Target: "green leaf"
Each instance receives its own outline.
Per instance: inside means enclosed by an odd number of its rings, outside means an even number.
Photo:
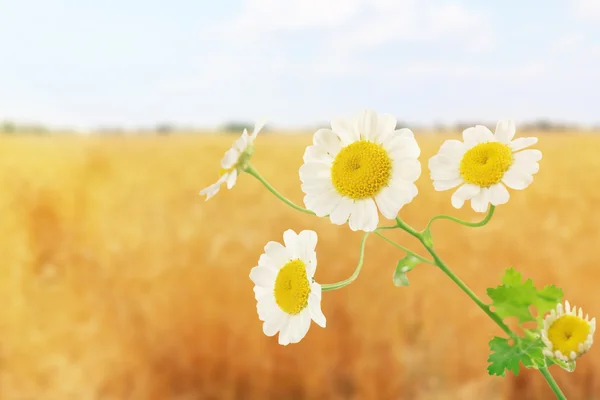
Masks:
[[[522,274],[514,269],[514,267],[510,267],[512,268],[507,269],[502,279],[503,284],[507,286],[511,286],[520,285],[522,282]]]
[[[533,305],[535,306],[540,316],[545,314],[556,307],[557,304],[560,303],[563,297],[563,291],[559,288],[554,285],[549,285],[538,291],[536,299]]]
[[[540,338],[536,337],[520,337],[515,339],[515,343],[511,345],[508,339],[498,337],[494,337],[489,343],[491,353],[488,359],[489,364],[487,369],[490,375],[505,376],[507,370],[512,372],[515,376],[519,374],[520,366],[520,362],[527,368],[541,368],[547,366],[546,358],[543,354],[544,345]]]
[[[396,268],[393,275],[393,279],[394,285],[399,287],[404,286],[408,286],[409,284],[407,272],[411,271],[414,267],[420,263],[420,260],[416,257],[409,254],[402,259],[398,261]]]
[[[536,289],[531,278],[524,281],[521,274],[511,267],[507,269],[502,279],[503,284],[495,288],[491,288],[487,289],[487,294],[493,301],[492,306],[495,307],[495,311],[501,318],[516,317],[520,323],[531,321],[535,321],[529,306],[535,306],[539,317],[554,308],[561,300],[563,295],[562,290],[553,285],[547,286],[540,290]]]

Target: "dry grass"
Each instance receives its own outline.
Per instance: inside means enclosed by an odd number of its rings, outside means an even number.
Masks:
[[[399,252],[376,237],[369,239],[363,272],[357,282],[345,289],[324,294],[323,308],[329,323],[325,330],[314,325],[303,342],[283,348],[262,334],[248,274],[268,240],[280,240],[284,229],[313,229],[319,232],[317,280],[328,283],[347,277],[354,269],[361,234],[288,209],[249,176],[244,176],[232,192],[225,191],[206,204],[197,192],[216,178],[219,159],[234,137],[175,136],[126,138],[0,138],[0,297],[0,398],[5,400],[190,399],[552,399],[539,373],[505,379],[486,376],[487,341],[500,332],[449,280],[432,267],[424,266],[412,272],[410,288],[394,288],[391,277]],[[437,249],[455,271],[481,295],[498,282],[503,269],[513,264],[539,285],[558,283],[573,303],[600,317],[598,260],[600,256],[600,137],[554,134],[542,137],[538,146],[544,153],[540,172],[529,190],[514,193],[488,226],[475,231],[441,220],[434,228]],[[302,199],[297,172],[309,136],[290,137],[265,135],[258,139],[254,163],[276,187],[300,204]],[[449,193],[434,193],[426,171],[418,182],[420,193],[414,202],[401,211],[401,217],[420,229],[433,213],[450,213],[469,219],[480,218],[467,208],[458,212],[450,208]],[[600,358],[595,347],[571,374],[552,368],[570,400],[600,399]],[[422,135],[423,163],[437,150],[443,138]],[[417,250],[417,242],[398,232],[393,237]]]

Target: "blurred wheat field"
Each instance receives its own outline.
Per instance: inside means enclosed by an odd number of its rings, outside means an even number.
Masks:
[[[437,269],[423,264],[411,273],[409,288],[394,288],[391,277],[401,252],[373,235],[367,243],[364,267],[358,281],[342,290],[324,293],[322,307],[328,320],[326,330],[313,324],[305,340],[286,347],[263,335],[248,275],[269,240],[281,241],[285,229],[312,229],[319,232],[317,282],[330,283],[348,277],[355,268],[361,234],[297,212],[277,200],[249,175],[242,176],[232,191],[224,189],[208,203],[197,192],[217,179],[220,158],[236,137],[221,135],[209,136],[175,135],[163,137],[0,137],[0,296],[0,398],[8,400],[165,399],[392,399],[439,400],[552,399],[552,394],[538,372],[524,371],[518,378],[487,377],[488,340],[502,332],[457,288]],[[433,229],[436,248],[450,267],[485,300],[485,288],[498,284],[503,270],[513,265],[538,286],[555,283],[564,289],[566,298],[592,315],[600,316],[598,260],[600,256],[600,136],[563,134],[541,136],[537,147],[545,154],[533,184],[523,192],[511,191],[510,203],[500,206],[489,225],[476,230],[438,220]],[[300,205],[302,201],[298,171],[310,135],[288,136],[271,134],[258,137],[252,164],[279,190]],[[400,211],[400,217],[420,230],[434,214],[447,213],[473,221],[482,218],[467,207],[457,211],[450,206],[450,193],[433,191],[426,163],[448,136],[420,135],[422,172],[417,199]],[[553,366],[552,372],[570,400],[600,399],[600,351],[594,346],[571,375]],[[414,238],[394,231],[389,236],[425,255]]]

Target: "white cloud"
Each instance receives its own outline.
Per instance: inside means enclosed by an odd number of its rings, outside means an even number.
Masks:
[[[316,30],[323,35],[323,43],[328,43],[334,47],[355,51],[369,49],[391,43],[414,42],[432,42],[440,39],[453,41],[467,49],[482,50],[489,49],[493,42],[490,19],[487,13],[457,4],[433,3],[411,0],[247,0],[241,12],[230,20],[216,26],[215,30],[230,39],[259,42],[269,40],[273,35],[289,33],[306,34]]]
[[[600,0],[574,0],[573,4],[576,17],[581,20],[592,21],[600,21]]]

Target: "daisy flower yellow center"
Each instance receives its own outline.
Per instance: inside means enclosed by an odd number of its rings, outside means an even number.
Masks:
[[[306,270],[306,265],[301,260],[297,259],[289,262],[281,268],[276,278],[274,289],[275,300],[280,309],[289,314],[297,314],[307,307],[308,303],[308,298],[310,291],[310,284],[307,277]]]
[[[386,150],[377,144],[363,140],[353,143],[341,149],[334,161],[331,170],[332,183],[336,190],[342,195],[355,200],[370,198],[376,195],[381,189],[387,185],[391,177],[392,167],[392,162]]]
[[[590,324],[585,320],[573,315],[563,315],[551,324],[547,331],[548,339],[552,344],[554,350],[560,351],[563,355],[568,356],[572,352],[579,354],[579,348],[586,340],[590,331]]]
[[[488,187],[500,182],[505,173],[513,162],[512,151],[507,145],[496,142],[489,142],[487,143],[481,143],[468,150],[464,155],[460,164],[460,174],[466,182],[482,187]]]

